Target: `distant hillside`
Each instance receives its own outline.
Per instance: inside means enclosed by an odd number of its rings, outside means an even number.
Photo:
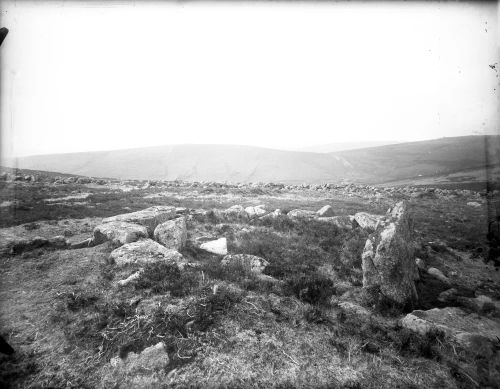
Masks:
[[[392,144],[396,144],[401,142],[395,141],[365,141],[363,142],[339,142],[324,144],[309,146],[296,149],[294,150],[296,151],[326,153],[341,151],[350,150],[361,149],[365,148],[382,146]]]
[[[99,177],[112,177],[124,179],[155,179],[197,181],[259,182],[312,183],[349,181],[361,183],[380,183],[422,177],[428,177],[484,167],[486,163],[485,143],[495,150],[500,150],[498,136],[469,136],[399,144],[330,153],[318,153],[276,150],[256,147],[227,145],[186,145],[164,146],[112,151],[61,154],[24,157],[11,162],[8,166],[30,169],[54,171],[65,173]],[[491,151],[490,155],[499,155]],[[490,163],[498,164],[496,160]]]

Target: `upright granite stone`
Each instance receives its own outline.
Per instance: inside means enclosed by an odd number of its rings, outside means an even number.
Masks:
[[[124,222],[138,224],[146,227],[151,238],[155,229],[160,224],[176,217],[176,208],[171,206],[154,206],[140,211],[113,216],[103,219],[103,223],[116,222]]]
[[[408,211],[407,206],[404,202],[400,202],[393,209],[391,213],[386,216],[384,221],[385,227],[380,226],[370,237],[367,241],[362,255],[363,287],[379,287],[381,295],[403,305],[416,303],[418,297],[414,281],[416,271],[413,244],[414,235],[412,218]]]

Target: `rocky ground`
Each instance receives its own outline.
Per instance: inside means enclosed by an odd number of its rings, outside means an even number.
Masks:
[[[0,177],[0,277],[0,334],[16,349],[14,355],[0,357],[2,384],[15,388],[80,387],[123,388],[201,387],[448,388],[499,387],[500,378],[500,274],[491,263],[484,263],[488,255],[487,228],[494,211],[494,195],[465,189],[332,185],[241,184],[119,181],[28,172],[5,171]]]

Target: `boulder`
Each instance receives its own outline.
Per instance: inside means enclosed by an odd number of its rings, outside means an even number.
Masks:
[[[140,211],[118,215],[103,219],[103,223],[116,222],[124,222],[138,224],[146,227],[151,237],[157,225],[176,217],[176,208],[171,206],[154,206]]]
[[[476,344],[481,341],[496,344],[500,335],[500,323],[485,317],[478,316],[477,314],[468,314],[459,308],[455,307],[447,307],[442,309],[436,308],[425,311],[417,310],[405,316],[401,321],[401,326],[424,336],[435,331],[441,331],[455,342],[468,349],[473,349]]]
[[[379,224],[384,218],[384,216],[379,215],[375,215],[364,212],[359,212],[354,215],[354,219],[359,226],[363,229],[367,230],[368,231],[375,231],[377,228]]]
[[[112,251],[110,256],[118,266],[123,266],[129,264],[135,264],[142,265],[162,261],[174,262],[181,265],[184,261],[183,256],[175,250],[169,249],[150,239],[144,239],[135,242],[126,244]]]
[[[334,216],[334,212],[332,207],[330,205],[326,205],[317,211],[318,216],[323,217],[329,217]]]
[[[260,205],[258,206],[252,206],[245,208],[245,212],[246,212],[249,218],[253,218],[262,216],[266,214],[267,212],[264,207],[266,207],[264,205]]]
[[[276,209],[276,210],[272,212],[267,214],[267,215],[262,216],[258,219],[262,220],[275,219],[282,215],[283,215],[283,213],[280,209]]]
[[[223,216],[229,217],[240,218],[247,218],[248,214],[243,206],[239,205],[234,205],[223,211],[222,212]]]
[[[418,297],[414,280],[415,279],[416,267],[412,242],[414,238],[413,221],[404,202],[400,202],[395,207],[393,211],[386,219],[386,227],[380,229],[367,240],[362,255],[363,288],[379,287],[381,294],[393,301],[403,305],[415,303]]]
[[[313,211],[303,210],[299,209],[296,209],[289,211],[287,215],[289,218],[296,219],[300,219],[313,218],[317,216],[317,213]]]
[[[206,242],[200,245],[200,248],[204,250],[215,254],[222,255],[227,255],[227,242],[226,238],[222,238],[215,240]]]
[[[461,306],[480,314],[495,311],[496,308],[494,300],[487,296],[480,295],[474,298],[470,298],[461,296],[458,296],[456,300]]]
[[[121,245],[133,242],[143,238],[149,238],[148,229],[144,226],[132,223],[120,221],[111,221],[106,223],[96,226],[93,231],[92,245],[97,245],[109,241]]]
[[[170,249],[181,250],[185,246],[187,238],[187,230],[185,217],[180,217],[175,219],[167,221],[158,225],[154,231],[154,236],[155,240],[164,246]]]
[[[232,255],[227,255],[222,259],[221,264],[226,266],[232,264],[238,264],[242,266],[252,272],[257,273],[262,273],[266,266],[270,263],[264,259],[257,256],[246,254],[234,254]]]

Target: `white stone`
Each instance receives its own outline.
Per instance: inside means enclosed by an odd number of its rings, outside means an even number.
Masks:
[[[221,238],[216,240],[203,243],[200,247],[202,249],[209,252],[220,255],[227,255],[227,242],[226,238]]]

